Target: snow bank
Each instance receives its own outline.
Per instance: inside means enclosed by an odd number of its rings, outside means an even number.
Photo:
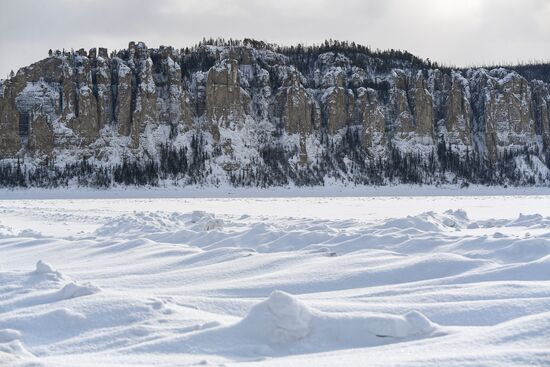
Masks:
[[[212,187],[199,186],[173,187],[116,187],[104,190],[81,187],[77,189],[54,188],[50,189],[34,188],[25,189],[21,188],[10,189],[0,188],[0,200],[58,199],[98,199],[163,198],[261,198],[348,197],[375,197],[408,198],[413,196],[420,197],[494,197],[498,195],[517,196],[540,195],[550,195],[550,187],[512,187],[472,185],[468,188],[460,188],[455,185],[442,185],[438,186],[422,185],[361,186],[333,184],[324,186],[308,187],[295,187],[245,188],[228,186]]]

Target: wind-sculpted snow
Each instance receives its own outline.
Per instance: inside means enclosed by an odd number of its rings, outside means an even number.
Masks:
[[[168,215],[159,213],[150,213],[138,212],[131,215],[127,215],[119,217],[99,228],[96,232],[99,236],[130,235],[136,235],[141,237],[145,234],[164,232],[173,232],[170,230],[176,230],[185,226],[192,230],[200,232],[221,228],[224,223],[219,219],[215,219],[213,215],[200,211],[195,211],[189,214],[172,213]]]
[[[43,208],[8,201],[2,203],[0,250],[0,366],[117,366],[232,365],[243,364],[319,366],[387,365],[432,366],[450,365],[517,366],[550,364],[550,218],[540,214],[522,214],[515,217],[481,218],[467,211],[426,205],[425,213],[386,218],[378,215],[365,220],[342,214],[340,219],[313,218],[289,212],[274,215],[246,214],[246,204],[239,215],[193,210],[188,202],[178,201],[179,210],[139,207],[131,209],[90,202],[72,207],[67,201],[47,202]],[[501,199],[489,202],[497,208]]]
[[[206,344],[210,350],[220,354],[253,358],[259,355],[280,357],[289,354],[301,354],[362,347],[370,347],[444,335],[442,331],[422,314],[416,311],[412,311],[404,315],[397,315],[378,313],[367,313],[359,315],[323,312],[309,307],[292,295],[281,291],[274,291],[264,300],[254,305],[242,320],[229,326],[213,327],[203,331],[188,334],[168,342],[150,343],[132,350],[134,352],[171,348],[178,349],[184,352],[202,348]]]

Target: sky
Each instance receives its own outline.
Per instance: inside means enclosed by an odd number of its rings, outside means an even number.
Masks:
[[[204,37],[242,38],[246,37],[284,45],[320,43],[326,39],[346,40],[369,46],[374,49],[403,49],[421,57],[446,64],[465,66],[550,60],[550,0],[276,0],[272,1],[264,0],[0,0],[0,78],[6,77],[9,72],[46,57],[49,49],[75,49],[107,46],[108,50],[126,48],[130,40],[143,41],[150,47],[169,45],[178,48],[194,45]]]

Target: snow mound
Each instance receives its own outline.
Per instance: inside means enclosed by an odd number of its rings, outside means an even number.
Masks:
[[[124,215],[112,218],[105,224],[96,230],[96,234],[100,236],[128,235],[156,233],[169,230],[179,223],[178,219],[170,216],[152,212],[152,213],[137,212],[132,215]]]
[[[448,210],[443,213],[440,217],[442,221],[441,223],[447,227],[462,228],[466,226],[471,222],[468,216],[466,211],[461,209],[455,210]]]
[[[407,323],[408,323],[408,327],[407,334],[410,335],[417,335],[426,334],[430,333],[436,329],[435,324],[430,321],[426,316],[421,313],[417,311],[411,311],[404,316]]]
[[[46,274],[53,273],[57,273],[57,272],[53,267],[53,266],[48,263],[44,262],[41,260],[39,260],[36,265],[35,273],[40,274]]]
[[[207,213],[203,211],[195,211],[191,213],[191,223],[194,223],[191,227],[192,230],[205,231],[218,230],[223,228],[223,220],[216,218],[213,214]]]
[[[0,224],[0,239],[14,237],[15,235],[12,228],[11,227]]]
[[[89,283],[84,283],[86,284],[80,285],[72,282],[65,285],[59,292],[62,299],[68,299],[80,297],[90,295],[99,292],[99,288]]]
[[[424,232],[439,232],[447,230],[450,228],[461,228],[467,225],[469,221],[467,214],[464,210],[449,210],[441,214],[437,214],[432,211],[427,212],[417,215],[400,218],[391,219],[377,227],[381,229],[402,230],[408,230]]]
[[[344,319],[346,322],[334,322],[333,327],[336,333],[341,328],[338,326],[347,325],[346,333],[350,336],[354,335],[361,338],[361,334],[365,334],[365,331],[379,338],[387,338],[402,339],[416,337],[428,336],[432,333],[437,330],[437,326],[433,323],[424,315],[417,311],[411,311],[403,316],[399,315],[383,314],[373,314],[348,318]]]
[[[39,260],[36,264],[35,270],[34,273],[39,275],[43,275],[56,279],[60,279],[62,278],[62,274],[58,271],[51,265],[48,263],[41,260]]]
[[[111,236],[140,237],[147,235],[174,233],[175,231],[188,230],[196,232],[201,232],[215,230],[223,228],[223,221],[217,218],[212,214],[200,210],[189,213],[137,212],[131,215],[123,215],[113,218],[95,231],[96,235],[104,237]]]
[[[280,291],[273,291],[268,299],[254,306],[240,324],[248,333],[252,334],[260,340],[270,343],[284,343],[296,341],[302,339],[310,333],[310,324],[312,316],[311,311],[295,297],[287,293]]]
[[[483,228],[506,227],[520,227],[536,229],[539,228],[543,228],[544,229],[550,227],[550,217],[544,217],[539,214],[524,214],[520,213],[516,219],[491,219],[481,220],[474,222],[470,224],[469,228]]]
[[[544,219],[542,215],[538,214],[526,214],[520,213],[517,219],[510,222],[508,226],[522,226],[529,227],[538,225],[544,223]]]
[[[37,313],[29,317],[20,316],[18,325],[20,325],[23,330],[32,331],[38,324],[42,328],[41,332],[49,332],[48,328],[58,328],[60,325],[64,325],[63,331],[69,331],[78,325],[83,324],[86,320],[86,315],[69,308],[61,307],[63,308],[58,308],[42,313]]]
[[[18,235],[18,237],[25,237],[38,238],[42,237],[42,234],[40,232],[33,229],[25,229],[21,231],[20,231]]]
[[[243,320],[234,327],[255,340],[271,345],[278,345],[292,343],[323,345],[333,345],[337,339],[341,344],[336,347],[348,347],[356,345],[365,346],[381,344],[385,342],[392,342],[391,338],[400,339],[428,336],[438,330],[437,325],[431,322],[428,318],[418,311],[412,311],[404,315],[378,314],[370,313],[357,315],[326,313],[308,307],[295,297],[282,291],[274,291],[267,299],[254,306]]]

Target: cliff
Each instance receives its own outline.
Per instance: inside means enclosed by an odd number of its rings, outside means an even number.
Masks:
[[[550,180],[550,76],[544,67],[457,69],[438,67],[404,52],[373,52],[366,47],[337,43],[316,47],[279,48],[247,39],[243,42],[208,44],[180,50],[169,47],[150,49],[143,44],[131,42],[126,50],[110,53],[104,48],[66,53],[60,52],[18,71],[14,77],[0,82],[0,177],[0,185],[18,184],[7,176],[20,175],[19,181],[27,185],[47,185],[66,184],[76,178],[79,183],[106,186],[116,183],[155,183],[166,180],[188,183],[245,185],[318,184],[336,181],[370,184],[397,182],[437,183],[448,182],[507,184],[548,184]]]

